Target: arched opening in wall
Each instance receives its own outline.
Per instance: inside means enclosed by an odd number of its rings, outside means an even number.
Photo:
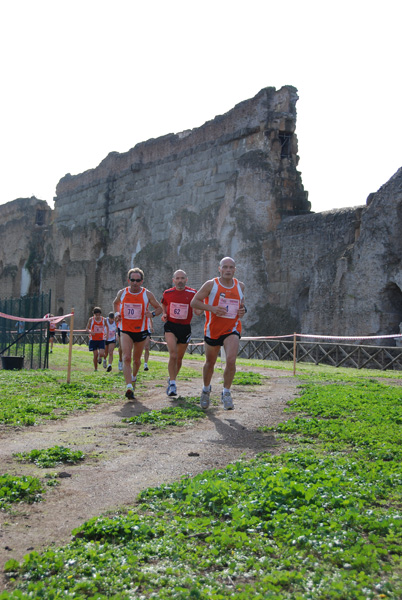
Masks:
[[[402,201],[400,201],[397,205],[396,209],[397,219],[397,223],[395,224],[401,231],[402,225]],[[398,236],[398,237],[395,241],[397,245],[395,249],[395,251],[400,251],[402,247],[402,236]]]
[[[63,254],[62,265],[58,269],[56,274],[55,283],[55,299],[58,306],[63,307],[65,300],[65,282],[67,267],[70,260],[70,253],[68,248]],[[64,309],[60,308],[61,311],[60,315],[64,314]]]
[[[402,291],[398,285],[394,282],[389,282],[382,291],[381,296],[381,308],[382,312],[381,325],[382,332],[389,335],[397,333],[400,333],[400,324],[402,324]]]
[[[308,307],[309,297],[309,287],[305,287],[300,293],[295,303],[296,315],[294,315],[297,319],[300,324],[301,328],[303,328],[303,316],[306,311]]]
[[[291,156],[291,145],[292,133],[283,132],[279,132],[279,140],[281,144],[281,159],[284,158],[290,158]]]
[[[36,213],[35,224],[41,226],[45,225],[46,219],[46,213],[44,210],[38,209],[37,208]]]
[[[57,316],[62,316],[64,312],[62,307],[59,307],[58,311],[57,312]]]

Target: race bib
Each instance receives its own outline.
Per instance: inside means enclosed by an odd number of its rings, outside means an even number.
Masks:
[[[188,304],[184,304],[176,303],[172,302],[170,305],[170,317],[176,319],[186,319],[188,316],[188,312],[189,306]]]
[[[238,299],[227,299],[223,297],[220,297],[219,300],[218,306],[223,307],[226,311],[226,316],[225,314],[223,318],[228,318],[232,319],[237,318],[239,309],[240,303]]]
[[[124,305],[124,318],[126,319],[137,320],[142,318],[142,304],[126,303]]]
[[[93,329],[94,334],[98,334],[102,333],[103,335],[104,331],[104,327],[103,324],[96,324],[95,322]]]

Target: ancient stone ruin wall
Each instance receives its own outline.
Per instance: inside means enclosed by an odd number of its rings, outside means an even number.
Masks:
[[[45,247],[51,238],[51,223],[52,213],[51,209],[45,201],[34,197],[27,199],[17,199],[0,206],[0,298],[6,298],[19,297],[28,293],[34,294],[39,292],[41,285],[41,269],[45,254]]]
[[[76,308],[75,328],[83,328],[94,305],[101,305],[105,314],[110,310],[117,291],[126,284],[126,270],[137,265],[145,270],[145,285],[159,297],[171,283],[172,272],[179,267],[187,271],[190,285],[197,288],[206,280],[216,275],[219,259],[230,254],[237,261],[237,276],[245,282],[248,312],[244,321],[244,332],[249,335],[278,335],[296,332],[341,335],[382,335],[398,333],[402,315],[402,168],[368,200],[366,205],[315,214],[309,212],[310,206],[297,169],[296,89],[287,86],[279,90],[268,88],[199,128],[141,143],[125,154],[112,153],[96,168],[76,176],[67,175],[59,181],[54,211],[37,198],[16,200],[0,207],[0,297],[18,296],[23,292],[52,291],[52,311],[58,315]],[[201,336],[203,317],[194,320],[194,336]],[[156,319],[156,334],[162,333],[161,319]]]
[[[59,237],[44,273],[46,285],[57,289],[58,310],[69,310],[72,302],[76,309],[78,322],[84,323],[93,305],[98,303],[108,312],[118,289],[124,285],[127,271],[132,266],[140,266],[146,273],[146,284],[159,298],[164,288],[171,286],[171,272],[180,267],[188,272],[190,285],[198,287],[207,279],[216,275],[219,259],[227,254],[236,256],[239,277],[245,279],[252,263],[259,270],[264,268],[261,257],[261,239],[270,231],[274,231],[284,215],[306,214],[310,207],[296,167],[298,160],[295,130],[297,93],[293,87],[288,86],[277,91],[273,88],[264,89],[253,99],[243,102],[227,113],[196,129],[139,144],[125,154],[111,153],[97,168],[74,177],[67,175],[58,184],[55,205],[55,223]],[[258,303],[258,298],[250,298],[251,306]]]
[[[266,315],[256,328],[263,329],[263,323],[270,323],[269,331],[291,331],[291,324],[298,331],[306,333],[359,336],[392,335],[399,332],[402,325],[402,168],[376,193],[371,195],[367,206],[337,210],[319,214],[284,219],[275,233],[275,243],[267,244],[266,254],[270,256],[274,248],[278,248],[276,264],[268,259],[267,273],[269,294]],[[377,342],[393,345],[394,341],[380,338]]]
[[[342,303],[343,322],[370,335],[398,333],[398,329],[402,327],[402,168],[370,198],[368,205],[362,213],[360,231],[360,235],[354,245],[345,251],[342,266],[338,262],[339,282],[336,288]]]

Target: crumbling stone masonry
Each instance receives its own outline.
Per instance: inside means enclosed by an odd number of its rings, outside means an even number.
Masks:
[[[126,153],[111,153],[95,168],[76,176],[66,175],[59,181],[53,212],[45,202],[34,198],[16,200],[0,207],[0,296],[52,289],[53,313],[62,314],[75,307],[77,327],[83,327],[94,305],[99,304],[106,314],[110,309],[117,290],[124,285],[128,268],[139,265],[145,272],[146,284],[158,297],[171,283],[171,274],[177,267],[187,271],[190,285],[195,287],[216,274],[220,258],[229,254],[237,260],[237,276],[245,282],[248,312],[244,321],[245,331],[248,335],[281,334],[294,332],[348,335],[382,335],[398,332],[402,316],[402,271],[401,267],[402,211],[402,169],[376,193],[371,195],[368,205],[316,214],[312,213],[297,167],[296,109],[297,91],[291,85],[278,89],[268,88],[198,128],[140,143]],[[203,318],[194,322],[195,336],[201,335]],[[157,334],[163,330],[157,323]]]

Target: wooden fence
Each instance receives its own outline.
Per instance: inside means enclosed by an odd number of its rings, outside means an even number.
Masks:
[[[294,361],[294,347],[296,347],[296,363],[304,362],[316,364],[324,364],[336,367],[348,367],[360,369],[364,368],[382,370],[402,370],[402,347],[390,346],[360,345],[349,343],[338,343],[297,341],[295,345],[293,338],[286,339],[240,340],[239,356],[245,358],[278,361]],[[194,339],[188,346],[187,353],[204,355],[204,345],[202,339]],[[166,345],[162,336],[153,336],[151,340],[151,350],[160,351],[166,351]],[[88,335],[83,333],[73,335],[73,344],[88,345]],[[61,335],[56,333],[56,342],[61,342]]]

